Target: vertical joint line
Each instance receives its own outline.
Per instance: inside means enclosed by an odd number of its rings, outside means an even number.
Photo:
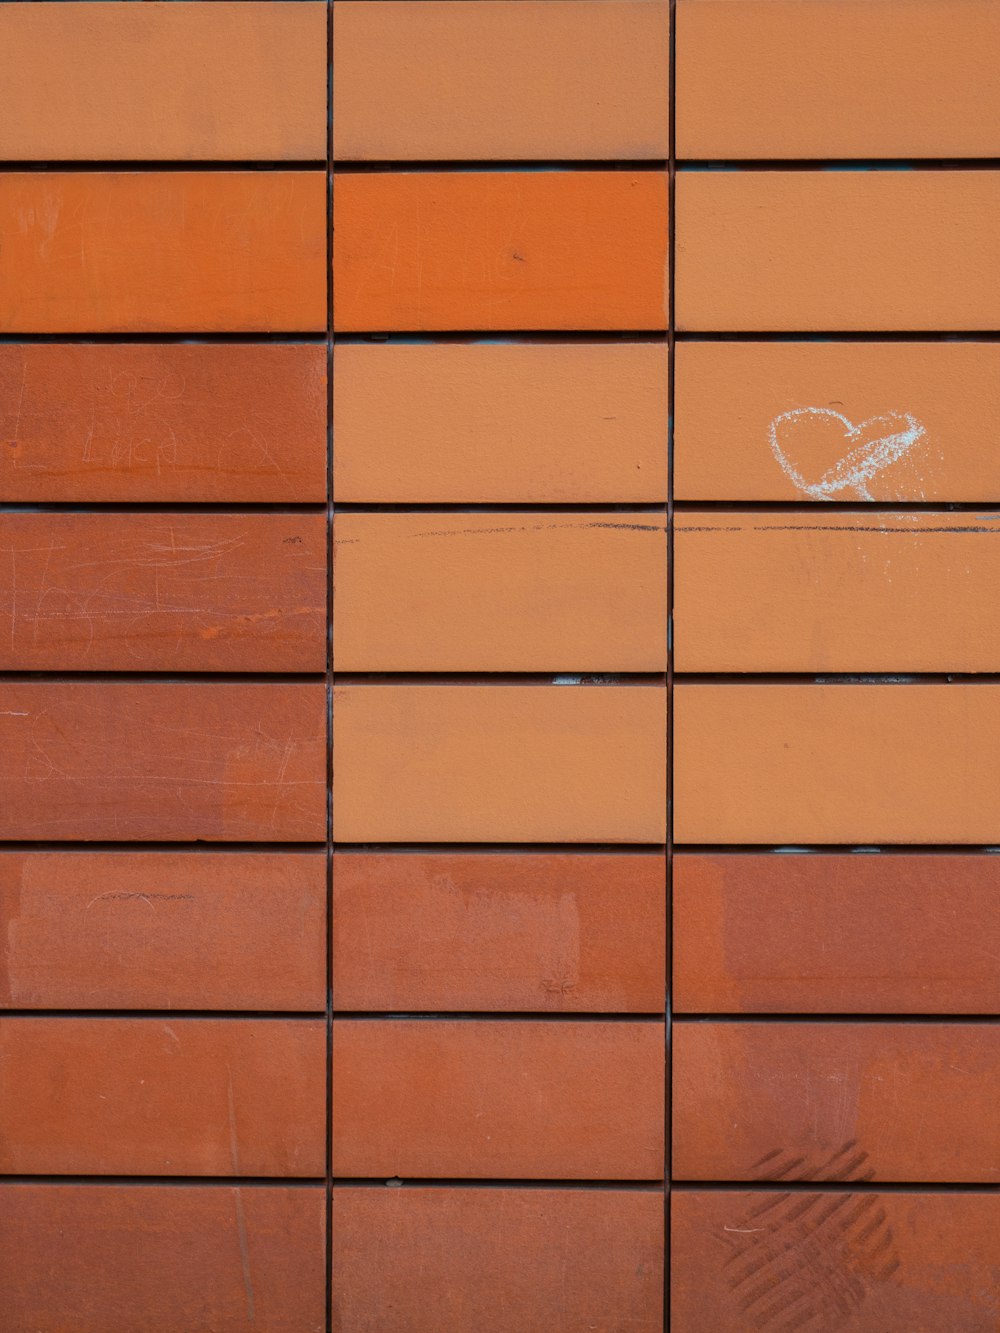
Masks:
[[[670,0],[668,10],[669,32],[668,117],[668,241],[667,418],[667,618],[668,630],[667,659],[666,828],[666,921],[665,1073],[664,1292],[664,1328],[669,1330],[671,1315],[671,1273],[672,1090],[673,888],[674,845],[673,841],[674,631],[674,454],[676,327],[675,318],[676,260],[676,118],[677,0]]]
[[[326,496],[326,919],[326,1010],[325,1097],[326,1120],[325,1163],[325,1333],[332,1333],[333,1225],[333,1115],[332,1092],[333,1038],[333,757],[333,528],[334,506],[333,473],[333,337],[334,321],[333,256],[333,0],[327,0],[327,26],[326,261],[327,324],[326,329],[327,375]]]

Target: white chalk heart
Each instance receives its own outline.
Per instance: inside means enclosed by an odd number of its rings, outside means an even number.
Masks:
[[[868,485],[877,474],[907,454],[926,434],[925,427],[910,414],[892,411],[868,419],[856,425],[840,413],[828,408],[804,407],[782,413],[771,422],[769,430],[770,446],[777,462],[794,486],[812,499],[827,500],[853,489],[862,500],[873,500]],[[837,460],[814,481],[808,481],[796,459],[805,455],[828,459],[832,456]]]

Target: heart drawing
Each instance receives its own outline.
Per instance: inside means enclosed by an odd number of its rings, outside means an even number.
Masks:
[[[777,462],[795,487],[814,500],[829,500],[852,489],[861,500],[874,500],[868,485],[877,474],[906,455],[926,434],[924,426],[910,414],[892,411],[871,418],[856,425],[840,413],[828,408],[804,407],[785,412],[774,418],[769,429],[770,446]],[[792,459],[816,454],[827,459],[832,455],[837,459],[814,481],[807,480],[800,463]]]

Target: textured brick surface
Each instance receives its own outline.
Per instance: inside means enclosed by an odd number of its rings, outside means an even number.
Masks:
[[[587,670],[658,672],[667,669],[667,549],[665,517],[662,512],[621,514],[612,510],[573,514],[537,510],[526,513],[485,514],[419,513],[340,514],[334,521],[334,624],[338,668],[345,671],[504,671]]]
[[[539,342],[512,343],[338,344],[333,352],[337,388],[332,409],[335,435],[334,484],[339,501],[407,503],[499,502],[543,503],[666,502],[666,348],[661,342]]]
[[[437,160],[458,159],[667,158],[669,25],[666,0],[615,0],[599,4],[571,0],[555,5],[532,0],[425,0],[417,7],[405,0],[339,0],[334,6],[334,154],[337,159]]]
[[[762,855],[683,853],[673,862],[673,1003],[676,1011],[738,1012],[945,1013],[986,1014],[1000,1012],[1000,861],[989,855],[876,854]]]
[[[993,776],[1000,737],[1000,691],[992,684],[772,684],[706,685],[678,684],[674,697],[675,836],[679,842],[789,844],[818,843],[995,843],[1000,835],[1000,805]]]
[[[45,680],[5,682],[0,720],[0,835],[3,839],[122,840],[321,841],[325,835],[325,691],[322,684],[127,682]]]
[[[181,1019],[5,1017],[0,1018],[0,1045],[3,1091],[0,1103],[0,1169],[6,1173],[249,1176],[317,1176],[323,1174],[325,1153],[324,1026],[322,1020]]]
[[[322,1010],[325,1003],[325,859],[321,854],[8,851],[0,854],[0,934],[8,944],[0,963],[0,1004],[13,1008]]]
[[[619,1179],[657,1179],[663,1171],[663,1027],[661,1023],[414,1020],[335,1020],[333,1047],[334,1174],[343,1176]]]
[[[337,176],[333,195],[337,224],[334,242],[335,328],[338,332],[406,330],[663,330],[666,326],[667,180],[663,171],[347,173]]]
[[[1000,171],[933,171],[907,172],[846,170],[837,172],[763,171],[680,173],[677,185],[677,325],[681,330],[787,331],[990,330],[995,326],[1000,287]]]
[[[804,514],[766,513],[679,514],[675,522],[675,668],[693,672],[989,672],[1000,659],[1000,613],[994,591],[1000,579],[1000,525],[996,516],[941,510],[932,512]]]
[[[731,1022],[684,1022],[673,1027],[673,1175],[679,1180],[926,1181],[994,1183],[1000,1166],[1000,1129],[993,1109],[1000,1094],[1000,1030],[991,1024],[905,1023],[800,1023]]]
[[[326,6],[320,3],[258,3],[254,0],[218,0],[210,5],[180,1],[117,8],[109,4],[27,4],[0,8],[0,75],[4,88],[3,116],[0,122],[0,160],[274,159],[321,159],[325,156],[326,84]]]
[[[326,521],[320,514],[68,514],[0,513],[0,551],[11,576],[0,589],[0,670],[319,672],[326,668]]]
[[[662,854],[376,853],[344,853],[334,856],[333,994],[337,1009],[404,1011],[410,1010],[656,1012],[662,1010],[665,984],[665,860]]]
[[[424,841],[659,842],[665,835],[665,690],[659,686],[433,685],[345,685],[334,690],[334,837],[339,841]]]
[[[992,54],[1000,41],[1000,15],[991,0],[877,0],[863,5],[844,0],[679,0],[677,16],[677,153],[684,158],[882,158],[996,156],[1000,143],[996,125],[998,98]]]
[[[31,1329],[43,1333],[132,1333],[138,1326],[153,1333],[221,1329],[250,1333],[324,1333],[325,1204],[321,1188],[18,1184],[0,1186],[0,1279],[3,1283],[5,1315],[11,1329]]]
[[[868,498],[881,502],[993,501],[1000,487],[1000,460],[989,444],[1000,407],[1000,346],[986,341],[819,341],[757,342],[685,341],[676,348],[675,494],[679,500],[732,501],[833,501],[852,504]]]
[[[748,1327],[796,1329],[828,1325],[855,1333],[884,1333],[888,1330],[924,1330],[928,1333],[988,1333],[996,1326],[998,1280],[1000,1276],[1000,1201],[996,1194],[902,1194],[809,1192],[796,1194],[746,1191],[692,1192],[680,1189],[672,1194],[671,1319],[676,1333],[743,1333]]]
[[[595,1328],[627,1328],[630,1333],[658,1333],[662,1328],[663,1204],[660,1192],[495,1188],[336,1188],[333,1209],[333,1327],[344,1333],[424,1333],[429,1323],[444,1333],[508,1333],[512,1328],[557,1327],[568,1333],[588,1333]]]
[[[278,332],[323,330],[326,321],[325,244],[326,175],[318,171],[140,172],[0,172],[0,242],[6,259],[0,281],[0,333]]]

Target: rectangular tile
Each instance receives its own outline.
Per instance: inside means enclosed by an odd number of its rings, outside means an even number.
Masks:
[[[914,854],[828,855],[679,854],[673,862],[673,1004],[676,1012],[1000,1013],[1000,859],[991,856]]]
[[[678,1190],[672,1194],[672,1325],[677,1333],[744,1333],[749,1321],[767,1328],[820,1328],[828,1310],[856,1333],[885,1333],[889,1329],[988,1330],[996,1323],[996,1276],[1000,1263],[1000,1198],[994,1193],[789,1193]]]
[[[573,514],[558,512],[493,513],[339,514],[334,521],[334,628],[338,668],[344,671],[545,671],[560,670],[654,672],[666,670],[667,545],[664,513],[624,513],[608,510]]]
[[[790,331],[989,330],[995,327],[1000,288],[1000,172],[990,170],[846,171],[681,171],[677,184],[677,325],[683,331]]]
[[[629,1333],[658,1333],[662,1330],[663,1204],[660,1192],[542,1188],[426,1188],[382,1189],[337,1187],[333,1196],[333,1327],[344,1333],[423,1333],[431,1309],[438,1333],[510,1333],[510,1329],[557,1328],[567,1333],[619,1328],[626,1317]]]
[[[662,330],[666,328],[667,182],[663,170],[498,171],[339,173],[334,182],[334,325],[338,332],[465,330]]]
[[[116,852],[108,853],[9,852],[0,853],[0,932],[8,946],[0,972],[0,1005],[13,1008],[323,1010],[326,1002],[326,860],[321,854]]]
[[[666,502],[667,352],[663,342],[457,343],[418,344],[338,344],[333,351],[337,390],[333,402],[335,491],[339,501],[408,503],[495,502],[549,503]]]
[[[181,3],[122,6],[106,4],[25,4],[0,7],[0,75],[5,89],[4,114],[0,126],[0,160],[322,160],[326,150],[326,6],[316,3]]]
[[[0,514],[0,565],[9,577],[0,584],[0,670],[318,672],[326,669],[326,520],[324,514],[54,513],[10,512]]]
[[[1000,409],[1000,346],[984,342],[836,342],[830,341],[752,342],[682,342],[676,349],[675,494],[679,500],[890,502],[995,501],[1000,491],[1000,461],[991,441]]]
[[[1000,1091],[1000,1030],[991,1025],[939,1023],[680,1022],[673,1027],[673,1174],[681,1180],[964,1182],[995,1184],[1000,1165],[1000,1125],[994,1112]]]
[[[662,854],[510,853],[350,853],[334,854],[333,1001],[337,1009],[402,1011],[425,1010],[596,1012],[661,1012],[665,993],[665,862]]]
[[[0,1046],[7,1090],[0,1103],[0,1171],[12,1174],[55,1174],[261,1176],[321,1176],[325,1167],[325,1025],[323,1020],[177,1019],[0,1017]]]
[[[428,0],[416,7],[407,0],[385,0],[378,4],[339,0],[334,4],[333,91],[334,157],[341,160],[665,159],[668,154],[669,21],[666,0],[615,0],[600,4],[570,0],[557,5],[528,0]]]
[[[0,345],[0,487],[7,501],[104,502],[323,502],[326,497],[326,352],[323,346],[303,344],[8,343]]]
[[[287,332],[323,331],[326,324],[326,178],[320,171],[0,172],[0,242],[6,261],[0,288],[0,333]]]
[[[323,684],[36,681],[0,681],[0,839],[120,840],[322,841],[326,830],[326,698]]]
[[[337,841],[660,842],[665,833],[666,691],[660,686],[428,685],[344,685],[334,690],[334,836]]]
[[[1000,151],[996,127],[997,97],[992,54],[1000,42],[1000,14],[991,0],[914,0],[860,4],[847,0],[740,0],[680,0],[677,12],[677,152],[687,158],[831,158],[992,157]]]
[[[0,1184],[0,1270],[11,1327],[55,1333],[175,1333],[182,1328],[224,1328],[235,1333],[321,1333],[325,1325],[325,1203],[322,1188],[108,1185]]]
[[[1000,582],[1000,515],[947,512],[767,513],[681,513],[675,521],[675,668],[682,672],[988,672],[1000,665],[1000,612],[994,591]]]
[[[661,1023],[340,1019],[335,1021],[333,1045],[333,1171],[337,1176],[619,1179],[657,1179],[663,1172],[664,1029]]]
[[[675,836],[680,843],[793,844],[967,843],[992,845],[1000,841],[1000,798],[994,777],[1000,734],[1000,688],[990,684],[784,684],[720,685],[678,684],[674,712]]]

